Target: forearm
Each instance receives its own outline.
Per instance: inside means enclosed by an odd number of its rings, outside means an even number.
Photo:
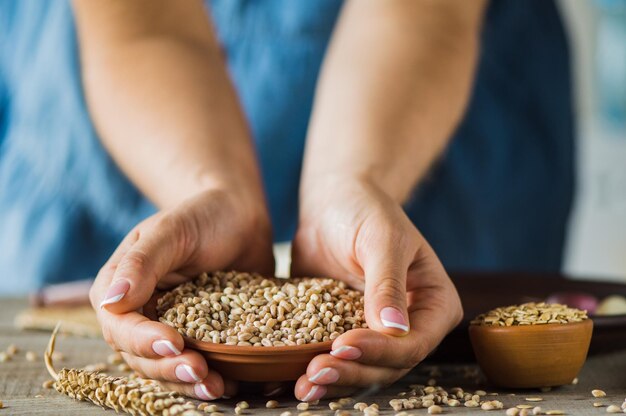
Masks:
[[[442,151],[462,116],[468,99],[477,58],[479,29],[482,16],[483,2],[462,2],[441,0],[432,2],[358,0],[345,5],[322,69],[307,141],[302,183],[302,193],[321,182],[349,177],[371,182],[401,203],[405,200],[415,185]]]
[[[207,188],[225,187],[262,198],[262,191],[253,148],[247,126],[206,15],[193,19],[205,19],[184,23],[192,26],[191,30],[174,28],[167,18],[159,22],[160,15],[152,17],[153,26],[142,26],[144,18],[150,22],[149,12],[170,6],[160,1],[151,3],[135,2],[136,6],[111,6],[91,0],[75,1],[80,40],[83,81],[90,110],[102,142],[120,167],[143,192],[160,207],[170,206]],[[185,9],[178,18],[187,17]]]

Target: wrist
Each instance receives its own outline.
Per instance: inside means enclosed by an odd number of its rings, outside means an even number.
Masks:
[[[347,201],[354,203],[363,198],[375,197],[377,201],[400,205],[400,203],[372,177],[364,174],[346,173],[326,173],[303,178],[300,190],[300,214],[301,218],[305,218],[316,213],[320,210],[338,203],[343,203]]]

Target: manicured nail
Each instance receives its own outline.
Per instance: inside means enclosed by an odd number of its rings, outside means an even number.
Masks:
[[[320,370],[313,376],[309,378],[310,382],[318,384],[329,384],[334,383],[339,380],[339,375],[338,371],[333,368],[328,367]]]
[[[283,387],[280,386],[276,388],[270,391],[271,392],[264,393],[264,396],[269,397],[275,396],[279,394],[283,391]]]
[[[181,351],[176,348],[173,343],[168,340],[157,340],[152,343],[152,348],[155,353],[161,356],[167,357],[168,356],[177,356],[181,354]]]
[[[100,303],[100,309],[106,305],[115,303],[120,301],[126,294],[130,287],[130,283],[126,280],[118,280],[110,286],[106,293],[104,300]]]
[[[397,309],[393,307],[386,307],[381,310],[380,314],[380,318],[384,326],[390,328],[394,328],[399,329],[405,332],[409,332],[409,327],[407,322],[403,314]]]
[[[321,385],[314,385],[304,398],[303,397],[302,401],[309,402],[321,399],[326,393],[327,391],[326,387]]]
[[[215,400],[217,396],[213,396],[208,390],[206,386],[202,383],[196,383],[194,387],[194,391],[197,397],[198,397],[203,400]]]
[[[350,346],[342,346],[337,349],[330,352],[331,355],[337,358],[348,360],[354,360],[360,358],[362,355],[362,351],[358,348]]]
[[[192,383],[193,382],[200,382],[201,378],[197,376],[195,372],[192,367],[186,364],[181,364],[176,367],[175,372],[177,378],[184,382]]]

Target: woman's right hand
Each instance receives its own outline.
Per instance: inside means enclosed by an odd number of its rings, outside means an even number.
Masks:
[[[167,288],[191,279],[205,271],[234,269],[244,271],[254,271],[272,275],[274,270],[270,221],[264,203],[243,195],[221,190],[208,190],[191,198],[172,208],[158,213],[140,223],[129,233],[99,272],[90,293],[90,300],[97,313],[105,339],[110,346],[120,352],[130,367],[144,377],[160,380],[167,388],[203,400],[210,400],[233,394],[232,389],[219,374],[209,369],[205,360],[198,352],[184,348],[183,338],[175,329],[159,322],[149,320],[138,311],[147,303],[156,288]]]

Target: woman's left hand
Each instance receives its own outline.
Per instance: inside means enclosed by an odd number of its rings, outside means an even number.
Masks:
[[[462,307],[455,288],[433,250],[405,214],[401,206],[373,184],[363,181],[333,178],[328,182],[307,190],[302,199],[300,222],[293,245],[292,276],[329,276],[342,280],[365,293],[365,313],[368,329],[351,330],[334,340],[331,353],[317,356],[310,363],[305,374],[296,382],[295,395],[299,400],[312,401],[325,397],[343,396],[360,389],[391,384],[424,359],[462,319]]]

